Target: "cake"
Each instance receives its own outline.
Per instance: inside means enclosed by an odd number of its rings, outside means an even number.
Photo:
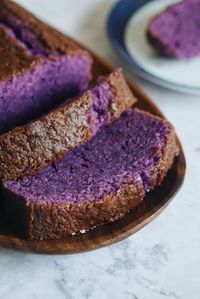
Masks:
[[[14,229],[29,239],[52,239],[61,238],[79,232],[84,232],[104,223],[120,219],[130,210],[141,204],[146,193],[160,184],[171,166],[178,151],[174,129],[169,122],[146,112],[136,109],[128,109],[116,120],[112,124],[103,126],[93,138],[65,154],[63,158],[49,165],[33,176],[20,180],[3,180],[5,209],[6,217]]]
[[[156,49],[162,54],[172,57],[183,59],[187,59],[195,57],[200,55],[200,28],[199,24],[200,8],[200,0],[184,0],[170,6],[154,18],[150,22],[147,33],[148,39],[152,46]]]
[[[95,84],[81,95],[70,101],[68,100],[59,107],[34,121],[22,126],[16,128],[0,136],[0,179],[17,179],[32,175],[40,170],[46,165],[54,160],[62,157],[66,152],[88,140],[97,133],[101,126],[107,123],[111,123],[114,119],[118,118],[123,111],[133,105],[136,101],[131,92],[127,84],[121,71],[117,70],[107,76],[99,78]]]
[[[0,2],[0,169],[1,195],[5,219],[17,234],[31,240],[60,239],[78,233],[83,233],[96,227],[120,219],[130,210],[141,204],[147,192],[160,185],[179,152],[174,129],[168,121],[132,107],[136,100],[132,94],[120,69],[96,79],[95,67],[92,68],[92,58],[89,53],[70,39],[41,21],[12,1],[4,0]],[[94,85],[89,85],[91,78]]]
[[[89,53],[81,48],[68,38],[37,19],[32,15],[16,4],[10,1],[4,0],[0,2],[0,134],[5,133],[17,126],[22,125],[40,116],[58,105],[68,98],[83,92],[88,86],[91,75],[91,71],[92,59]]]

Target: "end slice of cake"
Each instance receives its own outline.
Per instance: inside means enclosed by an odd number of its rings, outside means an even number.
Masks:
[[[88,86],[91,75],[91,71],[92,59],[89,53],[77,45],[68,38],[54,29],[40,21],[27,11],[11,1],[4,0],[0,2],[0,134],[5,133],[17,126],[22,125],[36,118],[57,106],[69,97],[76,95],[85,90]]]
[[[178,150],[174,129],[169,122],[137,109],[131,109],[124,112],[119,119],[115,120],[112,124],[102,127],[99,133],[86,143],[70,151],[60,160],[55,162],[33,176],[18,181],[8,180],[3,180],[4,194],[4,200],[6,216],[13,228],[29,239],[52,239],[61,238],[74,233],[88,230],[101,224],[122,218],[127,212],[140,204],[144,198],[146,192],[153,189],[162,182],[167,172],[171,167]]]
[[[125,80],[122,71],[118,70],[105,77],[100,78],[95,85],[80,96],[70,101],[68,100],[65,104],[42,117],[26,125],[14,129],[0,136],[0,179],[16,179],[25,177],[35,173],[51,162],[62,157],[68,151],[88,140],[97,133],[101,126],[105,124],[110,123],[115,119],[119,117],[122,112],[133,105],[136,101]]]
[[[173,57],[182,59],[186,58],[186,59],[195,57],[200,55],[200,28],[199,24],[200,8],[200,0],[184,0],[170,6],[153,19],[150,23],[148,29],[147,33],[148,39],[154,48],[158,50],[162,54]]]

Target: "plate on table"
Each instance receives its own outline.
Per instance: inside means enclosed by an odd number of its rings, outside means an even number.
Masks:
[[[113,223],[106,224],[92,230],[83,235],[79,234],[67,237],[61,240],[26,240],[15,234],[14,234],[7,224],[3,214],[0,214],[0,246],[34,252],[41,253],[55,253],[59,254],[76,253],[95,249],[115,243],[133,234],[150,222],[168,205],[182,185],[184,179],[186,166],[184,154],[180,143],[177,136],[177,140],[180,146],[180,155],[175,160],[173,166],[167,175],[162,184],[153,191],[149,192],[142,204],[136,209],[131,211],[122,219]],[[127,81],[130,87],[138,99],[136,106],[137,107],[164,118],[162,114],[152,101],[134,84],[128,80]],[[94,58],[94,64],[93,77],[106,74],[110,72],[114,69],[111,65],[90,51]]]
[[[170,5],[181,1],[173,0],[120,0],[113,8],[108,18],[107,25],[107,30],[108,36],[113,48],[115,51],[125,63],[128,68],[140,76],[158,85],[174,90],[194,94],[200,94],[200,57],[189,60],[180,60],[171,58],[163,57],[157,53],[149,43],[146,37],[147,28],[150,20]]]

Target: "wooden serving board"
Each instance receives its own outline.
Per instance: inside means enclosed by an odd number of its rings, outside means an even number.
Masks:
[[[184,154],[180,143],[177,137],[180,148],[180,156],[175,161],[172,168],[163,182],[161,186],[150,192],[145,198],[144,202],[137,208],[131,211],[122,219],[113,223],[106,224],[82,235],[71,236],[61,240],[40,241],[34,240],[33,241],[25,240],[14,234],[7,224],[4,215],[0,214],[0,246],[34,252],[41,253],[52,253],[63,254],[76,253],[95,249],[115,243],[133,234],[150,222],[168,205],[182,185],[185,174],[186,164]],[[164,118],[162,114],[153,102],[133,83],[127,80],[131,89],[138,99],[137,107]],[[93,77],[106,74],[110,72],[114,69],[111,65],[90,51],[94,58],[95,63],[94,64]]]

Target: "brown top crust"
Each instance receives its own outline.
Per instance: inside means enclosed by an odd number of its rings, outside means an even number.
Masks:
[[[82,96],[71,102],[28,124],[14,129],[7,133],[0,136],[0,179],[16,179],[25,177],[31,175],[40,170],[49,163],[62,157],[68,151],[73,148],[90,139],[94,134],[91,129],[95,126],[96,119],[88,121],[90,112],[93,108],[93,97],[92,92],[88,91]],[[111,122],[118,117],[126,109],[132,106],[136,101],[125,80],[121,71],[117,70],[104,79],[109,83],[110,89],[112,93],[112,97],[110,106],[107,111],[109,122]]]
[[[112,99],[110,103],[109,112],[111,116],[111,120],[113,120],[119,117],[122,112],[126,109],[130,107],[137,102],[137,100],[134,96],[127,84],[121,71],[122,70],[118,70],[110,74],[107,80],[110,86],[111,91],[113,96]]]
[[[8,30],[2,26],[0,26],[0,81],[6,79],[10,76],[14,75],[16,73],[22,72],[30,68],[30,67],[35,65],[38,60],[39,62],[39,58],[31,56],[26,49],[21,46],[16,42],[15,38],[10,35]]]
[[[68,104],[61,108],[57,109],[35,121],[27,125],[13,129],[12,131],[0,136],[0,178],[9,179],[15,179],[30,175],[43,168],[46,164],[62,157],[64,153],[68,151],[75,146],[90,138],[92,134],[88,122],[88,113],[92,106],[92,96],[89,92],[82,97]]]
[[[20,19],[29,30],[34,33],[41,42],[47,49],[57,51],[64,54],[75,54],[78,52],[83,52],[87,53],[86,51],[81,49],[77,44],[63,34],[59,32],[50,26],[42,22],[38,19],[32,14],[20,6],[13,2],[9,0],[4,0],[0,2],[0,10]]]
[[[116,191],[110,193],[96,201],[87,200],[81,203],[75,203],[71,204],[67,203],[60,204],[34,203],[29,200],[25,201],[23,198],[17,198],[10,191],[6,190],[7,198],[5,201],[5,210],[7,219],[15,231],[24,237],[30,239],[58,239],[77,232],[83,232],[107,222],[112,222],[122,218],[128,211],[135,208],[142,203],[144,196],[144,189],[142,184],[136,185],[127,182],[127,184],[123,186]]]
[[[89,200],[81,203],[76,203],[69,205],[65,204],[61,205],[35,204],[31,202],[26,202],[25,213],[22,217],[27,216],[27,221],[29,222],[24,221],[25,225],[21,229],[25,230],[24,233],[25,237],[29,239],[57,239],[65,237],[69,235],[81,232],[83,233],[95,227],[108,222],[113,222],[122,218],[130,210],[135,208],[141,204],[144,198],[144,190],[142,185],[135,186],[131,184],[128,184],[123,186],[119,189],[101,198],[97,201],[93,202]]]

